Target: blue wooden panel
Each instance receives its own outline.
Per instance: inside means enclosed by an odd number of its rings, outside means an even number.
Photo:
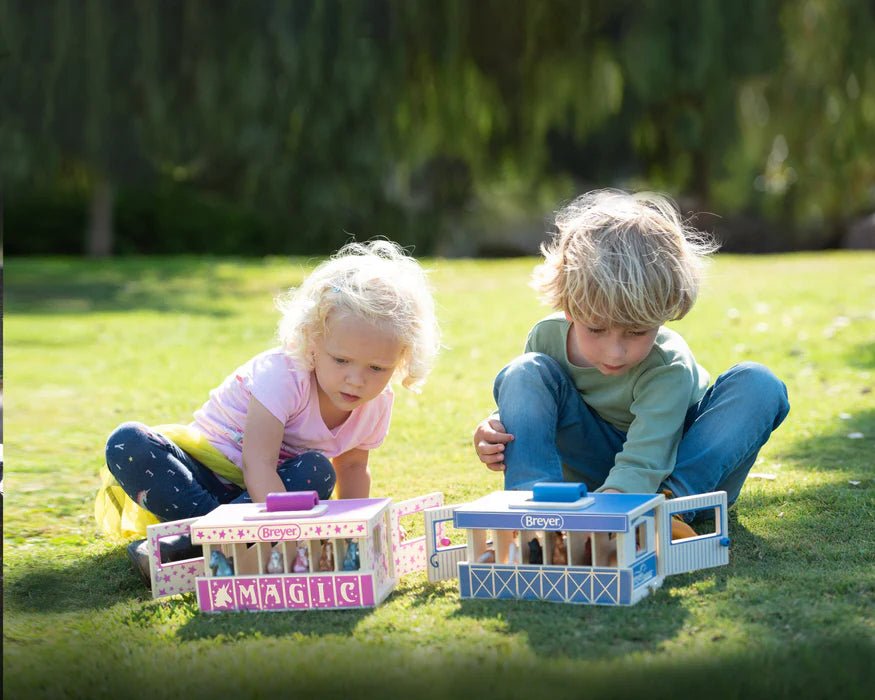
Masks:
[[[517,596],[517,573],[513,568],[507,569],[496,569],[494,573],[494,597],[501,599],[515,599]]]
[[[618,572],[595,572],[593,575],[593,602],[600,604],[616,605],[620,603],[619,597],[619,579]]]
[[[471,596],[475,598],[494,598],[495,594],[494,571],[492,567],[480,567],[472,566],[470,568],[471,576],[470,580],[471,584]]]
[[[563,603],[609,605],[627,605],[631,603],[633,587],[632,570],[596,569],[589,568],[529,566],[475,565],[460,562],[460,598],[541,600]]]
[[[471,597],[470,574],[470,566],[464,563],[459,563],[459,576],[460,598],[467,598]]]
[[[563,602],[566,598],[566,575],[564,571],[557,572],[545,570],[542,576],[542,593],[543,599],[555,602]]]
[[[633,585],[636,589],[657,575],[657,558],[654,552],[632,563],[632,569]]]
[[[631,605],[633,588],[632,574],[630,570],[624,569],[619,572],[619,577],[620,587],[618,599],[618,603],[624,605]]]
[[[517,589],[519,598],[525,600],[540,599],[542,596],[542,573],[540,569],[521,569],[518,573]]]
[[[592,577],[591,573],[580,573],[570,572],[567,581],[567,587],[568,601],[574,603],[592,603]]]

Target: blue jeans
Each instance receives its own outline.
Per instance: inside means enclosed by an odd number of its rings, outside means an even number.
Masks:
[[[106,460],[110,471],[129,497],[163,521],[177,520],[205,515],[222,504],[251,502],[248,492],[234,484],[227,484],[220,480],[213,471],[184,451],[169,439],[138,422],[122,423],[110,436],[106,446]],[[336,481],[336,475],[331,461],[319,452],[306,452],[281,463],[276,470],[288,491],[316,491],[322,501],[330,498]]]
[[[598,488],[605,480],[627,435],[603,419],[585,403],[570,377],[552,357],[539,353],[527,353],[514,360],[498,374],[494,386],[494,394],[502,424],[516,438],[505,446],[505,489],[530,489],[537,481],[563,481],[563,464],[568,477],[587,484],[590,489]],[[673,471],[660,486],[678,497],[725,490],[730,504],[735,501],[760,449],[790,411],[786,386],[765,366],[744,361],[718,377],[699,402],[688,409]]]

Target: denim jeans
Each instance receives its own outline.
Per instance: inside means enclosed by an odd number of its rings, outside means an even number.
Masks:
[[[586,483],[590,490],[599,487],[605,480],[627,435],[603,419],[585,403],[570,377],[552,357],[539,353],[527,353],[514,360],[498,374],[494,386],[494,394],[501,421],[514,440],[505,446],[505,489],[530,489],[537,481],[564,481],[563,477]],[[680,497],[725,489],[730,504],[735,501],[760,449],[790,411],[786,386],[765,366],[744,361],[718,377],[699,402],[688,409],[673,471],[660,486]]]
[[[182,519],[205,515],[222,504],[251,502],[248,492],[235,484],[226,484],[210,469],[187,453],[166,437],[137,422],[127,422],[119,426],[109,437],[106,448],[106,460],[110,471],[130,498],[163,521]],[[319,452],[306,452],[282,462],[276,469],[287,491],[315,490],[323,501],[330,497],[337,479],[331,461]]]

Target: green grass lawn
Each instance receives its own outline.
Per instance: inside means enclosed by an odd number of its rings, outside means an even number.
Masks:
[[[875,679],[875,255],[864,252],[752,257],[718,256],[699,302],[689,317],[675,324],[713,376],[745,358],[767,363],[788,384],[793,411],[761,454],[754,470],[776,478],[749,480],[730,519],[731,557],[729,566],[669,578],[658,592],[629,609],[529,602],[460,601],[453,581],[430,586],[423,575],[409,575],[383,605],[373,610],[203,615],[190,595],[154,602],[132,570],[122,547],[97,533],[91,510],[106,435],[121,421],[186,422],[211,389],[239,364],[273,343],[273,296],[302,279],[312,260],[141,259],[101,262],[7,259],[5,297],[4,696],[9,698],[392,697],[658,697],[869,698]],[[526,284],[534,259],[498,261],[431,261],[446,347],[424,391],[418,397],[399,387],[390,436],[372,457],[373,495],[401,499],[440,489],[452,504],[501,488],[500,477],[480,466],[470,445],[473,426],[492,409],[491,380],[504,363],[521,351],[529,327],[546,312]]]

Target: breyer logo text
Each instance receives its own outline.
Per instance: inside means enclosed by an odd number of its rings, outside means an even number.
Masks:
[[[293,540],[299,539],[301,533],[300,526],[293,524],[281,526],[263,525],[258,528],[257,535],[258,539],[264,541],[270,541]]]
[[[561,530],[565,524],[562,515],[547,514],[549,515],[538,515],[524,514],[521,519],[522,529],[533,530]]]

